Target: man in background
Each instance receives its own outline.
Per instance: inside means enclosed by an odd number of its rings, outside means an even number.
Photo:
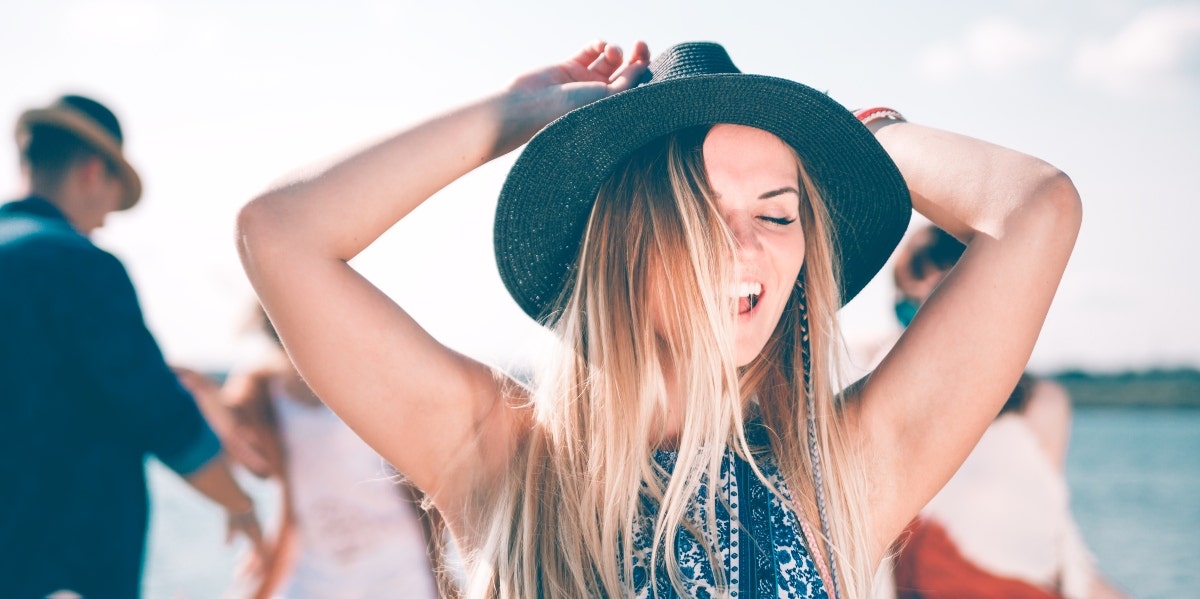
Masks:
[[[144,460],[151,453],[228,513],[229,534],[242,533],[257,545],[262,540],[252,501],[231,476],[219,442],[201,416],[194,401],[166,362],[144,322],[132,283],[118,258],[92,244],[87,235],[103,224],[108,213],[133,207],[141,196],[141,179],[123,156],[121,127],[112,112],[96,101],[80,96],[64,96],[49,106],[24,112],[16,124],[22,171],[29,190],[25,198],[0,206],[0,483],[4,490],[0,497],[0,597],[30,597],[78,594],[88,597],[138,597],[149,510]]]

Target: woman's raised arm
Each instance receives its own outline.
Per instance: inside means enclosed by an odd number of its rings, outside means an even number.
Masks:
[[[894,123],[877,128],[876,137],[897,163],[911,190],[914,208],[968,245],[964,255],[923,306],[895,347],[862,386],[857,420],[867,451],[880,552],[954,473],[1003,405],[1027,363],[1071,253],[1081,221],[1081,202],[1068,176],[1039,159],[975,139],[909,123]]]
[[[480,165],[524,143],[542,125],[576,107],[633,86],[648,62],[648,50],[641,42],[625,58],[616,47],[597,41],[562,63],[523,76],[504,92],[452,111],[394,135],[339,162],[314,177],[284,185],[255,198],[242,209],[238,221],[238,247],[246,271],[296,367],[319,397],[367,442],[451,514],[473,485],[507,465],[524,412],[513,407],[524,400],[505,376],[436,342],[401,308],[346,263],[439,189]]]

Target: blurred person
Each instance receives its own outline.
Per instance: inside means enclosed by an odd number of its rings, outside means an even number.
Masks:
[[[899,599],[1118,598],[1125,596],[1100,575],[1071,514],[1064,471],[1070,430],[1071,408],[1068,392],[1058,383],[1024,374],[997,416],[958,471],[910,525],[894,563],[896,595]],[[897,252],[893,272],[896,291],[895,314],[902,327],[907,327],[936,288],[947,277],[966,249],[956,238],[932,224],[915,230]]]
[[[447,596],[454,592],[448,576],[435,580],[434,572],[442,569],[441,555],[431,537],[437,525],[426,520],[437,513],[426,513],[419,505],[423,497],[413,486],[394,480],[396,473],[313,393],[290,363],[266,314],[259,309],[257,319],[271,347],[252,366],[232,374],[220,390],[213,384],[196,398],[231,451],[232,457],[260,477],[273,479],[280,484],[280,518],[262,556],[252,554],[228,596],[234,597],[273,598],[337,597],[342,599],[403,597],[435,599],[438,595],[437,582],[444,583]]]
[[[15,127],[28,196],[0,207],[0,473],[5,489],[0,499],[0,596],[41,597],[60,591],[92,598],[139,596],[149,508],[144,461],[151,454],[227,512],[227,535],[244,535],[257,545],[261,537],[252,501],[231,476],[217,438],[205,422],[191,396],[166,363],[143,319],[131,280],[118,258],[92,244],[87,235],[103,224],[108,213],[133,207],[141,195],[140,178],[123,156],[121,127],[112,112],[95,100],[68,94],[46,107],[25,111]]]

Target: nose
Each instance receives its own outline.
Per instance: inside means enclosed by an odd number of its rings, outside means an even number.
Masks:
[[[761,252],[762,248],[755,221],[752,217],[746,214],[732,214],[726,216],[727,223],[737,245],[736,250],[739,257],[743,258],[756,255]]]

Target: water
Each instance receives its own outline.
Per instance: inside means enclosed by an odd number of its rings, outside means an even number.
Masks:
[[[1067,465],[1074,510],[1081,529],[1105,576],[1141,599],[1200,599],[1200,410],[1079,408],[1076,415]],[[154,504],[144,588],[147,599],[197,599],[219,597],[231,580],[241,547],[223,545],[223,521],[219,512],[156,462],[151,462],[150,477]],[[278,506],[273,487],[250,478],[243,478],[269,522]]]
[[[1094,408],[1077,410],[1067,464],[1073,507],[1082,532],[1096,556],[1102,572],[1138,598],[1200,598],[1200,410]]]
[[[234,579],[234,573],[248,545],[243,539],[235,539],[231,545],[225,545],[225,522],[223,513],[157,461],[149,460],[148,469],[152,502],[152,511],[143,581],[143,596],[147,599],[204,599],[220,597]],[[260,519],[265,527],[274,522],[279,510],[279,495],[276,486],[240,472],[238,478],[243,486],[255,499]]]

